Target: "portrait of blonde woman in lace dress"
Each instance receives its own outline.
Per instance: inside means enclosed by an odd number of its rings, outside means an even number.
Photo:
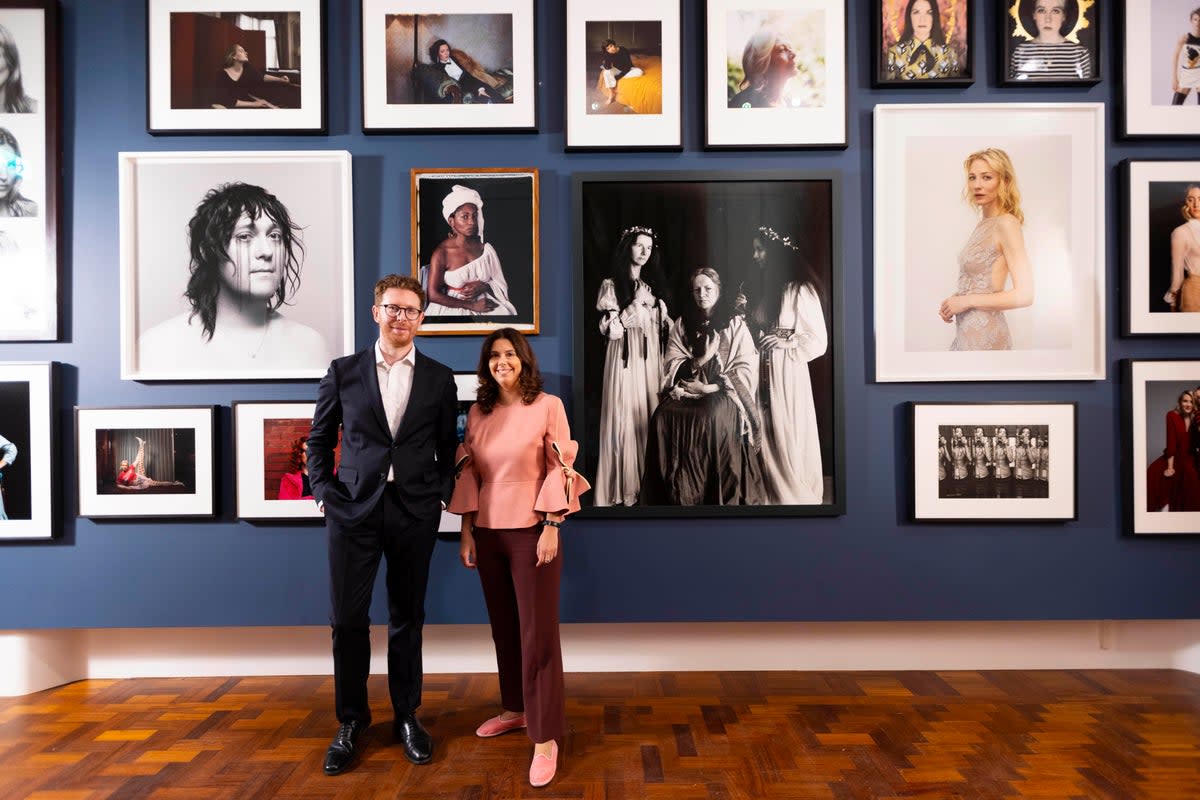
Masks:
[[[988,148],[971,154],[962,162],[965,173],[964,198],[978,211],[979,219],[958,257],[958,280],[955,292],[941,302],[937,312],[944,322],[956,324],[956,335],[950,346],[951,351],[1010,350],[1014,346],[1004,311],[1030,306],[1034,300],[1033,270],[1026,251],[1022,227],[1024,220],[1015,170],[1007,152],[998,148]]]

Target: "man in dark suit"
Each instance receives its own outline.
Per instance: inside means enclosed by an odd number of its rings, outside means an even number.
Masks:
[[[414,715],[421,702],[422,668],[421,651],[425,593],[440,514],[453,489],[457,394],[451,369],[416,351],[413,338],[424,317],[425,294],[416,278],[389,274],[376,283],[372,316],[379,326],[379,339],[372,347],[332,362],[320,385],[308,445],[310,479],[314,497],[326,518],[331,585],[335,699],[339,728],[325,756],[324,771],[332,776],[342,772],[353,762],[362,732],[371,724],[366,685],[370,667],[369,614],[371,594],[381,557],[387,558],[386,580],[389,618],[387,655],[389,692],[394,712],[394,730],[410,762],[421,764],[432,759],[432,740]],[[340,465],[333,467],[340,426],[342,431]]]

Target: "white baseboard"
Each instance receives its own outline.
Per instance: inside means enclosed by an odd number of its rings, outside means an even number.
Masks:
[[[736,670],[913,670],[1128,668],[1174,668],[1200,673],[1200,620],[1151,620],[1147,621],[755,623],[660,623],[572,624],[562,626],[565,669],[569,672]],[[272,628],[148,628],[0,631],[0,696],[19,696],[80,679],[328,674],[332,671],[329,628],[315,626]],[[494,653],[487,625],[430,625],[425,628],[424,665],[428,673],[489,672],[495,669]],[[385,672],[386,627],[373,629],[373,673]]]

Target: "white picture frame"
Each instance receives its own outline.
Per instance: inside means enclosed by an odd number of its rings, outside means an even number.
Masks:
[[[0,474],[0,541],[48,540],[59,535],[61,529],[59,507],[61,482],[57,474],[58,463],[56,369],[55,362],[0,362],[0,436],[0,456],[5,462]]]
[[[567,67],[566,72],[566,150],[682,150],[682,0],[616,0],[602,4],[581,0],[568,0],[566,30]],[[598,85],[600,78],[598,61],[602,42],[610,38],[631,52],[634,69],[617,79],[617,97],[609,104]]]
[[[536,16],[534,0],[407,0],[403,3],[363,0],[361,5],[362,101],[362,127],[367,133],[497,131],[537,131]],[[467,54],[473,63],[466,66],[468,74],[483,72],[501,87],[494,98],[473,94],[470,102],[454,102],[459,82],[446,80],[443,74],[436,82],[425,68],[432,65],[427,48],[443,39],[454,49]]]
[[[227,134],[324,134],[327,130],[325,37],[326,33],[326,0],[147,0],[147,130],[152,134],[222,133]],[[229,47],[241,44],[251,52],[250,68],[281,81],[264,82],[258,90],[247,85],[245,105],[230,103],[217,82]],[[254,59],[267,56],[262,45],[275,40],[278,63],[254,63]],[[212,12],[243,15],[242,19],[217,18]],[[269,24],[269,34],[251,27]],[[279,23],[267,17],[280,17]]]
[[[1130,532],[1134,534],[1200,534],[1200,510],[1173,510],[1168,503],[1151,511],[1151,470],[1159,472],[1168,454],[1170,418],[1183,391],[1195,393],[1200,384],[1200,360],[1128,360],[1122,362],[1126,406],[1125,453],[1129,454],[1125,460],[1128,510],[1126,517]],[[1175,481],[1184,481],[1185,469],[1177,464]],[[1193,462],[1191,475],[1195,478],[1196,470]]]
[[[881,104],[874,109],[874,294],[875,380],[880,381],[1098,380],[1105,378],[1105,227],[1104,106],[1097,103],[1051,104]],[[1003,148],[1013,163],[1024,213],[1023,238],[1032,269],[1034,295],[1032,305],[1003,312],[1011,333],[1012,349],[951,352],[958,322],[945,323],[938,314],[941,302],[957,290],[959,254],[979,219],[978,211],[965,201],[965,157],[987,148]]]
[[[1174,105],[1174,85],[1178,77],[1173,71],[1189,30],[1191,16],[1197,5],[1189,0],[1146,0],[1142,2],[1124,2],[1120,10],[1119,29],[1123,32],[1122,133],[1125,138],[1195,138],[1200,130],[1200,84],[1188,90],[1182,105]],[[1200,67],[1191,70],[1200,79]]]
[[[1077,435],[1076,404],[1051,402],[984,403],[910,402],[912,439],[913,519],[921,521],[1065,521],[1077,519]],[[978,479],[974,477],[974,463],[968,466],[961,491],[951,491],[947,484],[956,482],[952,467],[942,468],[946,458],[939,443],[946,429],[961,428],[969,441],[977,428],[983,430],[987,463],[983,464]],[[1026,477],[1016,473],[1023,455],[1015,455],[1016,464],[1004,459],[1009,474],[997,478],[994,466],[997,435],[1004,439],[1003,451],[1011,456],[1019,448],[1026,448],[1019,437],[1029,429],[1036,454],[1031,461],[1026,457]]]
[[[454,377],[457,389],[458,409],[458,435],[460,443],[465,435],[466,416],[470,406],[477,398],[478,378],[474,372],[455,372]],[[461,533],[461,515],[455,514],[443,509],[438,529],[439,533]]]
[[[847,147],[848,112],[847,99],[847,23],[846,0],[771,0],[769,7],[747,0],[706,0],[704,70],[705,121],[703,142],[706,149],[790,149]],[[778,107],[758,107],[751,101],[737,104],[731,83],[743,70],[743,54],[754,35],[768,28],[776,33],[776,42],[787,40],[797,55],[798,75],[790,80]]]
[[[353,351],[353,233],[350,154],[345,151],[265,151],[257,152],[135,152],[118,154],[120,196],[121,330],[121,378],[128,380],[320,379],[333,358]],[[256,330],[228,326],[232,339],[219,340],[221,316],[215,318],[212,340],[206,339],[200,310],[220,301],[220,291],[235,291],[213,278],[209,285],[218,285],[216,300],[190,299],[184,294],[192,278],[189,223],[202,218],[224,220],[201,229],[214,231],[208,238],[230,235],[240,222],[222,208],[213,194],[240,182],[252,187],[244,199],[262,200],[264,191],[282,206],[294,227],[290,243],[274,255],[273,278],[286,303],[261,319]],[[264,301],[253,277],[263,255],[250,244],[271,239],[265,222],[260,232],[247,243],[242,279],[246,305],[238,305],[238,313],[256,303],[278,302],[278,297]],[[208,243],[203,268],[211,275],[231,263],[232,241]]]
[[[164,518],[213,517],[216,512],[216,489],[214,484],[215,406],[176,406],[172,407],[75,407],[78,516],[91,518],[112,517]],[[122,461],[137,466],[139,454],[144,455],[143,468],[132,481],[119,480]]]
[[[233,402],[234,456],[236,515],[239,519],[258,520],[323,519],[312,496],[282,500],[284,474],[291,471],[290,459],[292,446],[299,437],[308,437],[316,402],[256,401]]]

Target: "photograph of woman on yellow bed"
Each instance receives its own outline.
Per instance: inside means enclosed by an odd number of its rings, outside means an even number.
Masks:
[[[587,62],[586,79],[588,83],[586,97],[588,114],[662,114],[662,22],[658,20],[633,21],[587,21],[585,27]]]

